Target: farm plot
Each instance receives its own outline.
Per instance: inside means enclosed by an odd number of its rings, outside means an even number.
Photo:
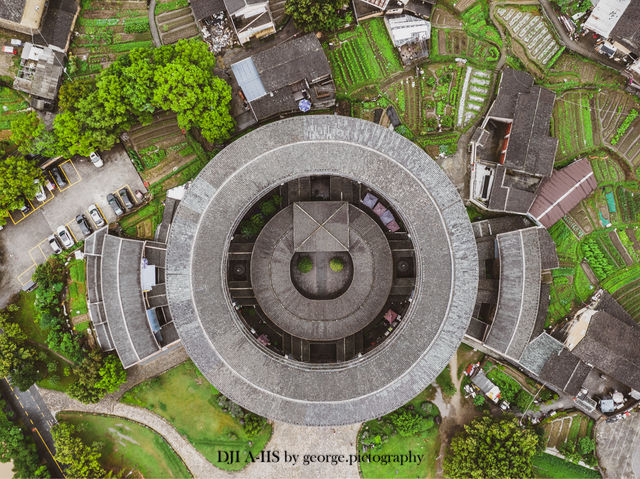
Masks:
[[[181,39],[186,39],[195,37],[199,35],[199,31],[187,0],[161,0],[156,4],[155,13],[155,19],[161,39],[161,43],[165,45],[175,43]]]
[[[559,45],[552,33],[551,29],[538,10],[534,11],[523,11],[517,8],[511,7],[506,8],[497,8],[497,14],[502,20],[509,31],[525,48],[529,57],[540,66],[544,68],[550,67],[561,54],[564,48]]]
[[[552,118],[552,133],[559,141],[559,146],[555,157],[560,160],[573,157],[583,152],[591,150],[600,143],[598,139],[594,139],[594,131],[598,131],[594,126],[595,119],[591,114],[594,104],[593,93],[581,90],[566,92],[557,98],[554,106]]]
[[[632,110],[622,122],[609,142],[615,150],[622,156],[628,160],[634,167],[640,166],[640,141],[638,141],[640,137],[640,119],[638,116],[638,111],[640,108],[636,107],[637,108]]]
[[[615,135],[617,130],[634,107],[637,107],[635,99],[632,95],[620,91],[612,90],[607,90],[602,92],[597,96],[596,109],[600,120],[602,131],[602,138],[609,140]]]
[[[131,129],[128,133],[129,140],[132,147],[129,151],[135,166],[144,180],[152,183],[165,176],[176,168],[188,163],[196,157],[194,150],[178,127],[175,114],[166,112],[154,117],[154,121],[148,125],[139,125]]]
[[[0,86],[0,140],[10,136],[11,121],[12,122],[24,115],[29,111],[29,104],[22,93],[4,86]]]
[[[340,33],[331,37],[325,45],[325,49],[331,66],[338,91],[349,95],[363,87],[388,78],[392,75],[403,70],[397,53],[387,33],[382,19],[376,18],[361,24],[353,30]]]
[[[462,89],[460,95],[460,102],[457,115],[456,123],[458,127],[463,127],[469,124],[479,113],[486,102],[489,94],[492,77],[490,71],[478,69],[468,65],[466,68]]]
[[[93,75],[110,65],[117,57],[125,54],[135,48],[149,47],[153,46],[149,27],[146,2],[142,0],[117,0],[106,3],[95,2],[82,10],[76,24],[76,31],[72,41],[68,69],[70,75],[74,76]]]
[[[491,21],[487,3],[479,1],[462,13],[461,17],[464,23],[464,30],[471,36],[482,40],[486,40],[502,48],[502,40],[498,31]]]
[[[602,157],[590,157],[590,162],[598,185],[607,185],[616,183],[625,180],[625,175],[620,166],[616,161],[606,156]]]
[[[546,448],[565,454],[577,453],[581,460],[588,464],[596,465],[596,462],[593,450],[585,442],[584,438],[587,438],[587,443],[593,439],[593,428],[595,424],[594,420],[583,414],[579,413],[574,413],[555,419],[549,420],[543,424],[544,431],[547,438]]]
[[[432,43],[431,58],[434,61],[442,61],[459,57],[463,57],[482,67],[493,68],[493,65],[498,61],[500,54],[498,47],[488,42],[470,36],[462,30],[442,29],[432,29],[432,35],[431,39]]]

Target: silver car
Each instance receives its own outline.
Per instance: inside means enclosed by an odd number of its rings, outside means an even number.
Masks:
[[[95,225],[99,228],[105,225],[106,223],[100,211],[96,205],[95,204],[91,204],[88,208],[88,212],[91,218]]]
[[[57,228],[56,232],[61,241],[64,248],[67,249],[71,247],[76,243],[73,237],[67,228],[63,224]]]
[[[52,234],[47,239],[47,241],[52,250],[53,250],[54,254],[58,254],[62,252],[62,249],[56,236]]]

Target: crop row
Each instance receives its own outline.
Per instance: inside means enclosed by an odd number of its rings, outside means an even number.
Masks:
[[[609,184],[624,180],[624,174],[615,162],[606,158],[591,158],[591,164],[596,180],[600,184]]]
[[[633,121],[638,115],[638,111],[636,109],[632,109],[629,113],[625,118],[623,122],[617,130],[615,134],[612,138],[610,143],[613,145],[617,144],[618,142],[625,133]]]
[[[640,212],[640,196],[619,185],[616,189],[616,194],[619,213],[623,222],[627,223],[631,223],[636,221]]]

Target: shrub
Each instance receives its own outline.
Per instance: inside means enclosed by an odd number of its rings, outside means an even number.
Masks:
[[[305,274],[309,272],[313,269],[313,263],[310,257],[306,256],[301,256],[303,257],[300,257],[297,264],[297,268],[301,273]]]
[[[477,394],[473,400],[474,405],[480,407],[484,406],[486,402],[485,398],[483,395]]]
[[[257,436],[263,429],[267,422],[265,418],[249,412],[245,414],[243,428],[248,437],[251,438]]]
[[[335,257],[330,260],[330,266],[331,270],[335,272],[339,272],[343,270],[344,266],[342,259],[338,257]]]
[[[413,436],[418,434],[433,427],[434,423],[433,419],[426,418],[404,407],[390,415],[390,419],[399,435],[404,437]]]

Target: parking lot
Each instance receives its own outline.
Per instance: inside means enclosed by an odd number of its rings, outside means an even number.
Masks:
[[[600,461],[600,465],[604,470],[604,478],[640,478],[640,455],[638,451],[640,447],[640,412],[635,412],[630,416],[612,423],[602,422],[596,427],[597,454]]]
[[[46,240],[60,225],[66,225],[76,240],[80,241],[84,238],[74,218],[79,214],[84,214],[92,228],[96,228],[87,211],[87,207],[91,204],[97,205],[107,222],[112,223],[117,218],[107,203],[106,196],[110,193],[116,194],[121,188],[127,188],[131,200],[137,203],[136,192],[146,193],[146,189],[123,148],[118,146],[108,152],[101,153],[105,165],[101,168],[96,168],[87,158],[68,160],[59,165],[69,185],[59,189],[52,176],[45,172],[46,179],[56,184],[56,188],[51,193],[45,188],[47,199],[40,203],[31,198],[32,210],[25,215],[19,211],[11,212],[11,217],[0,234],[0,307],[4,307],[11,296],[19,291],[30,279],[35,267],[53,253]]]

